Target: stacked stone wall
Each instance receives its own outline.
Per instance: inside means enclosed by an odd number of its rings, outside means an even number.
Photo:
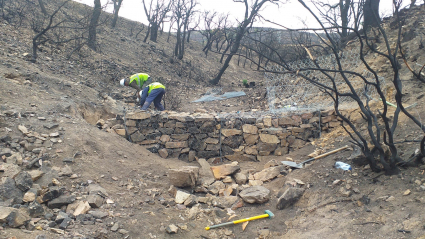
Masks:
[[[127,130],[127,137],[134,143],[146,146],[152,153],[157,153],[164,158],[171,157],[189,161],[193,161],[196,157],[209,159],[213,158],[217,159],[221,157],[234,161],[254,161],[261,160],[261,157],[271,155],[284,155],[303,146],[307,143],[320,136],[320,132],[329,130],[334,127],[338,127],[341,123],[333,111],[278,116],[248,117],[229,117],[225,118],[210,114],[193,114],[169,112],[163,112],[154,114],[140,111],[128,113],[125,118],[125,129],[116,127],[115,131],[124,137]]]

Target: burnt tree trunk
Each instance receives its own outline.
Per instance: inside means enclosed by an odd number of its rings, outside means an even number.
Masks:
[[[379,8],[380,0],[366,0],[364,6],[363,5],[364,19],[364,29],[366,29],[370,27],[378,27],[381,22],[379,15]]]
[[[112,28],[115,28],[118,18],[118,13],[119,11],[123,0],[113,0],[114,7],[114,11],[113,14],[114,14],[113,19],[111,25]]]
[[[96,30],[100,16],[101,12],[101,4],[100,0],[94,0],[94,7],[92,16],[90,22],[89,26],[89,30],[88,45],[91,49],[96,51]]]

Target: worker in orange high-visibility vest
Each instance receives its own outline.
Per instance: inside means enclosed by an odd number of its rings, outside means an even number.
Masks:
[[[163,97],[165,93],[165,86],[158,82],[154,82],[145,87],[139,94],[140,96],[140,102],[141,110],[147,110],[152,102],[154,102],[154,105],[157,110],[162,111],[164,110],[164,106],[161,104],[161,100]]]
[[[144,85],[146,84],[150,84],[152,82],[151,78],[148,74],[144,73],[136,73],[129,78],[125,78],[121,80],[120,81],[120,85],[123,86],[129,86],[135,89],[136,89],[137,97],[138,102],[140,99],[140,97],[138,93],[142,90]]]

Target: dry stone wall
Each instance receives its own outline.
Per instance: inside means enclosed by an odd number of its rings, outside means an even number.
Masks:
[[[281,116],[243,117],[221,117],[217,115],[197,113],[193,114],[172,112],[153,113],[138,111],[125,114],[125,127],[114,127],[115,132],[123,136],[127,133],[127,137],[134,143],[146,146],[152,152],[157,153],[164,158],[171,157],[189,161],[193,161],[196,157],[210,159],[226,158],[232,161],[260,161],[262,156],[275,155],[283,155],[293,150],[303,147],[306,143],[319,136],[320,132],[340,125],[341,123],[332,111],[298,114]]]

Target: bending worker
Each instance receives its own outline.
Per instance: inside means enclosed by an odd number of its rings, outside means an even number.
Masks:
[[[125,78],[120,81],[120,85],[123,86],[129,86],[137,90],[136,92],[138,101],[140,98],[140,97],[138,93],[143,89],[143,86],[146,82],[146,84],[150,84],[152,80],[151,79],[149,75],[145,73],[136,73],[129,78]]]
[[[161,100],[163,97],[165,93],[165,86],[158,82],[154,82],[145,87],[138,95],[140,94],[140,100],[141,110],[147,110],[152,102],[154,102],[154,105],[157,110],[162,111],[164,110],[164,106],[161,104]]]

